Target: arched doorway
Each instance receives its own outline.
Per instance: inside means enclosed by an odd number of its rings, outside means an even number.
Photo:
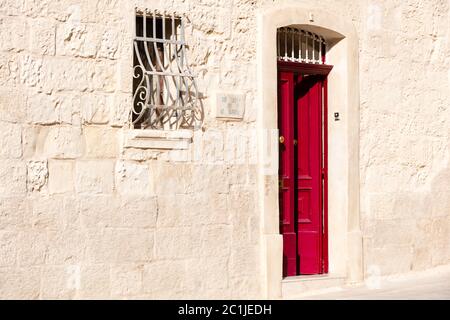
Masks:
[[[362,250],[362,240],[359,217],[359,95],[358,62],[358,41],[355,30],[351,22],[327,12],[312,5],[299,5],[262,9],[258,14],[258,43],[257,47],[258,93],[259,104],[258,121],[259,176],[258,180],[261,234],[261,269],[263,289],[267,298],[276,298],[282,296],[283,274],[283,236],[280,232],[279,166],[278,91],[277,30],[282,27],[293,27],[319,35],[327,42],[327,62],[334,66],[327,78],[328,94],[328,191],[328,255],[329,265],[327,277],[340,277],[347,282],[360,282],[363,277]],[[333,116],[338,111],[340,115],[339,121],[335,121]]]

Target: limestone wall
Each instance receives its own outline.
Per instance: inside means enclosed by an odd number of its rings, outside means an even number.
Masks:
[[[171,1],[69,0],[2,0],[0,7],[0,298],[242,298],[261,297],[260,243],[255,129],[258,106],[256,102],[256,13],[260,8],[289,3],[315,3],[346,17],[355,24],[360,38],[361,126],[360,168],[361,180],[361,208],[366,274],[392,274],[427,268],[450,262],[450,175],[449,145],[450,111],[449,106],[450,22],[448,1],[363,1],[175,0]],[[192,69],[198,74],[198,86],[203,95],[206,116],[202,130],[196,131],[188,150],[164,152],[124,148],[123,141],[131,101],[132,65],[132,20],[135,7],[174,10],[189,17],[186,32]],[[216,90],[245,93],[245,113],[242,121],[227,122],[215,118],[211,110]]]

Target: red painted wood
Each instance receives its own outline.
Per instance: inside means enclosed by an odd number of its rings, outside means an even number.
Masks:
[[[284,137],[284,143],[280,144],[280,231],[283,236],[283,276],[291,276],[302,274],[318,274],[328,272],[327,200],[328,202],[327,183],[328,176],[327,169],[327,113],[326,78],[321,71],[316,75],[312,75],[310,66],[304,70],[298,68],[293,71],[279,71],[279,85],[278,92],[280,136]]]
[[[302,63],[286,61],[278,61],[278,71],[295,72],[301,74],[325,75],[329,74],[333,67],[332,65],[320,64],[316,64]]]
[[[321,124],[322,120],[322,80],[320,76],[309,75],[305,77],[299,75],[297,85],[297,99],[296,104],[297,110],[296,133],[298,138],[297,175],[297,194],[298,250],[300,274],[315,274],[322,273],[322,165],[322,128]]]
[[[328,273],[328,264],[329,266],[328,257],[328,115],[328,94],[327,96],[328,82],[326,77],[323,82],[323,135],[323,162],[322,166],[323,170],[323,217],[324,221],[323,228],[324,226],[323,235],[323,253],[322,251],[323,259],[323,273]]]
[[[279,74],[279,135],[285,139],[284,143],[280,143],[280,169],[279,173],[280,187],[280,231],[283,237],[283,276],[292,276],[297,275],[297,239],[295,214],[294,166],[292,159],[294,158],[294,146],[292,142],[294,138],[293,126],[294,116],[294,74],[281,72]]]

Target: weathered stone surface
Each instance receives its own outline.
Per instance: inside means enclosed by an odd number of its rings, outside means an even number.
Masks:
[[[17,264],[24,267],[29,266],[40,266],[44,264],[46,259],[48,244],[48,240],[47,235],[44,231],[40,230],[28,230],[20,232],[18,237],[17,242],[20,246],[17,246]]]
[[[117,157],[118,153],[118,149],[119,133],[117,129],[101,127],[88,126],[84,128],[85,141],[86,145],[86,158],[112,158]]]
[[[153,257],[153,253],[154,235],[152,231],[146,229],[126,228],[108,228],[104,229],[87,229],[87,240],[86,257],[87,261],[94,263],[141,263],[150,262]]]
[[[51,20],[43,19],[35,19],[30,27],[30,51],[36,54],[51,55],[55,55],[55,42],[56,30],[54,25]]]
[[[8,197],[6,198],[0,198],[0,230],[4,230],[19,229],[23,226],[25,216],[26,218],[29,214],[29,203],[25,197]]]
[[[112,226],[112,221],[114,214],[118,209],[118,202],[116,198],[112,196],[100,195],[87,195],[79,198],[80,204],[80,216],[81,224],[83,228],[95,228],[108,227]]]
[[[142,292],[142,277],[143,269],[142,265],[118,265],[111,267],[111,291],[112,295],[118,297],[138,295]]]
[[[84,123],[93,124],[104,124],[109,122],[111,114],[111,110],[115,105],[114,100],[114,96],[110,95],[100,94],[86,94],[81,97],[82,120]]]
[[[41,275],[39,267],[32,267],[20,268],[6,267],[4,268],[0,268],[0,295],[5,299],[36,299],[40,297],[40,289]]]
[[[18,124],[14,124],[2,121],[0,124],[0,158],[18,158],[22,156],[22,147],[21,130],[21,126]]]
[[[27,161],[27,187],[28,191],[40,191],[46,185],[48,177],[47,161]]]
[[[25,111],[26,97],[19,90],[12,88],[0,88],[0,120],[4,121],[13,122],[22,122],[25,116]]]
[[[45,153],[49,158],[66,159],[72,159],[77,158],[81,156],[83,152],[83,137],[80,128],[64,126],[59,126],[50,128],[46,137],[45,142],[43,148]]]
[[[109,265],[87,265],[81,267],[81,275],[79,295],[80,298],[95,298],[100,299],[104,298],[106,299],[110,297],[111,286],[110,273],[110,269]]]
[[[68,264],[63,266],[47,266],[43,268],[42,272],[41,295],[42,299],[66,299],[75,298],[76,292],[80,285],[81,279],[80,265],[70,265]]]
[[[159,209],[158,209],[156,197],[132,196],[122,196],[120,199],[119,207],[114,213],[112,224],[117,227],[144,228],[154,228],[156,225],[156,220],[158,215]]]
[[[15,160],[0,160],[0,194],[4,196],[13,195],[20,195],[26,193],[26,166],[24,162]]]
[[[143,292],[150,295],[150,297],[160,297],[169,299],[179,297],[179,293],[186,289],[186,275],[187,277],[185,262],[176,260],[174,261],[157,261],[144,265],[143,272]],[[171,283],[172,290],[167,290],[167,283]]]
[[[0,17],[0,39],[2,39],[0,46],[0,50],[9,51],[16,51],[14,52],[22,51],[25,49],[28,38],[27,32],[28,30],[27,26],[26,21],[23,17],[12,17],[9,16],[5,17]]]
[[[74,188],[74,162],[71,160],[49,160],[48,165],[49,176],[48,179],[48,185],[50,194],[65,193],[73,192]]]
[[[16,245],[18,236],[17,232],[7,231],[0,231],[0,267],[9,267],[15,265],[16,261],[17,248]]]
[[[106,160],[86,160],[84,161],[77,161],[75,168],[75,188],[78,193],[88,193],[92,194],[99,193],[112,193],[114,188],[114,178],[113,174],[114,170],[114,162]]]
[[[50,196],[45,197],[39,197],[33,200],[32,205],[32,213],[29,219],[30,223],[33,228],[42,229],[49,229],[56,230],[64,225],[62,223],[64,214],[63,199],[61,196]]]
[[[150,178],[151,178],[149,169],[148,165],[129,161],[118,161],[116,164],[115,170],[116,186],[119,193],[124,194],[146,195],[150,195],[153,189]]]

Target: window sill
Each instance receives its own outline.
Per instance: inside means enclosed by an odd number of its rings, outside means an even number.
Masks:
[[[124,148],[146,149],[169,150],[184,150],[188,149],[193,137],[193,131],[184,129],[171,131],[165,130],[132,129],[124,131]]]

